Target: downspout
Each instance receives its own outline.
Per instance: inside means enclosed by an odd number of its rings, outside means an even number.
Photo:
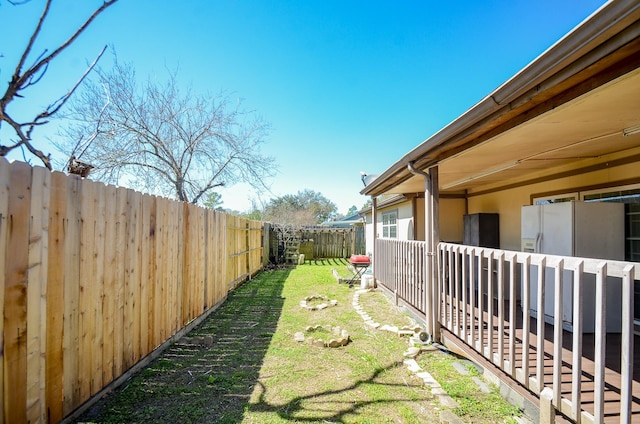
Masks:
[[[373,286],[377,288],[376,271],[376,254],[377,232],[377,198],[374,196],[372,196],[372,217],[373,239],[372,254],[373,266],[372,268]]]
[[[432,341],[439,340],[439,305],[438,276],[436,254],[438,232],[437,183],[438,179],[437,168],[430,168],[428,173],[414,167],[414,162],[408,162],[408,170],[415,175],[423,176],[425,180],[425,227],[426,256],[424,273],[426,286],[425,295],[425,321],[426,331],[429,335]]]

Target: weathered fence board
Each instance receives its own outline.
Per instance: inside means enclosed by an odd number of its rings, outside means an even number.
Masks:
[[[348,258],[353,254],[365,254],[364,232],[362,226],[358,225],[348,228],[336,228],[322,227],[302,228],[300,232],[300,238],[302,242],[309,242],[313,241],[313,253],[312,257],[319,258]]]
[[[9,223],[5,281],[4,355],[5,379],[13,382],[12,386],[5,386],[5,407],[9,417],[15,417],[15,422],[27,422],[27,366],[26,362],[27,352],[26,340],[27,332],[27,279],[29,239],[29,229],[31,177],[31,169],[27,164],[13,163],[11,171],[8,219]]]
[[[230,290],[260,270],[262,263],[262,224],[191,205],[90,181],[18,162],[10,163],[0,157],[0,274],[3,284],[0,291],[0,374],[0,421],[5,422],[58,422],[124,373],[187,324],[224,299]]]

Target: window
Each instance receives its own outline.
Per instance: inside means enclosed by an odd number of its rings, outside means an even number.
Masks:
[[[536,205],[548,204],[575,201],[578,197],[578,193],[565,193],[567,194],[562,194],[548,197],[538,198],[533,199],[533,204]]]
[[[388,212],[382,213],[382,238],[397,238],[397,212],[396,210]]]

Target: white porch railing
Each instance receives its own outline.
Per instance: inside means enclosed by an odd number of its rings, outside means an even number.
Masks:
[[[600,423],[613,412],[624,423],[638,419],[639,382],[633,380],[634,338],[633,332],[634,280],[640,273],[640,264],[636,263],[548,255],[489,249],[441,242],[438,247],[439,276],[436,289],[439,294],[440,325],[539,397],[544,388],[552,389],[554,407],[575,421]],[[422,313],[427,313],[424,295],[430,288],[424,276],[425,243],[387,240],[377,240],[374,262],[375,279]]]

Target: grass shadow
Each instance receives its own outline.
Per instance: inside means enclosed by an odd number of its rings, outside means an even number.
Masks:
[[[412,403],[425,401],[430,403],[433,399],[433,395],[428,390],[412,391],[405,391],[409,386],[405,383],[392,383],[381,381],[381,376],[397,367],[403,367],[402,362],[397,362],[384,367],[378,367],[366,378],[358,380],[352,384],[338,389],[319,390],[305,395],[294,397],[287,402],[279,404],[266,401],[267,389],[260,381],[258,388],[261,392],[257,401],[250,404],[248,410],[253,413],[275,414],[283,420],[295,422],[317,422],[328,423],[357,422],[369,422],[366,418],[366,409],[371,405],[390,404],[395,408],[403,402]],[[367,400],[360,394],[368,391],[375,386],[377,392],[388,393],[386,397],[377,395]],[[344,397],[352,397],[357,400],[346,402]],[[425,416],[426,422],[431,422],[431,419]]]
[[[343,258],[316,258],[310,259],[305,261],[305,264],[310,265],[325,266],[329,265],[330,266],[346,266],[350,263],[347,259]]]
[[[159,357],[120,388],[96,403],[79,418],[78,422],[202,422],[233,423],[241,421],[244,410],[259,376],[260,369],[271,340],[276,330],[283,306],[282,290],[290,270],[281,269],[262,273],[231,292],[225,302],[202,323],[187,335],[172,345]]]

